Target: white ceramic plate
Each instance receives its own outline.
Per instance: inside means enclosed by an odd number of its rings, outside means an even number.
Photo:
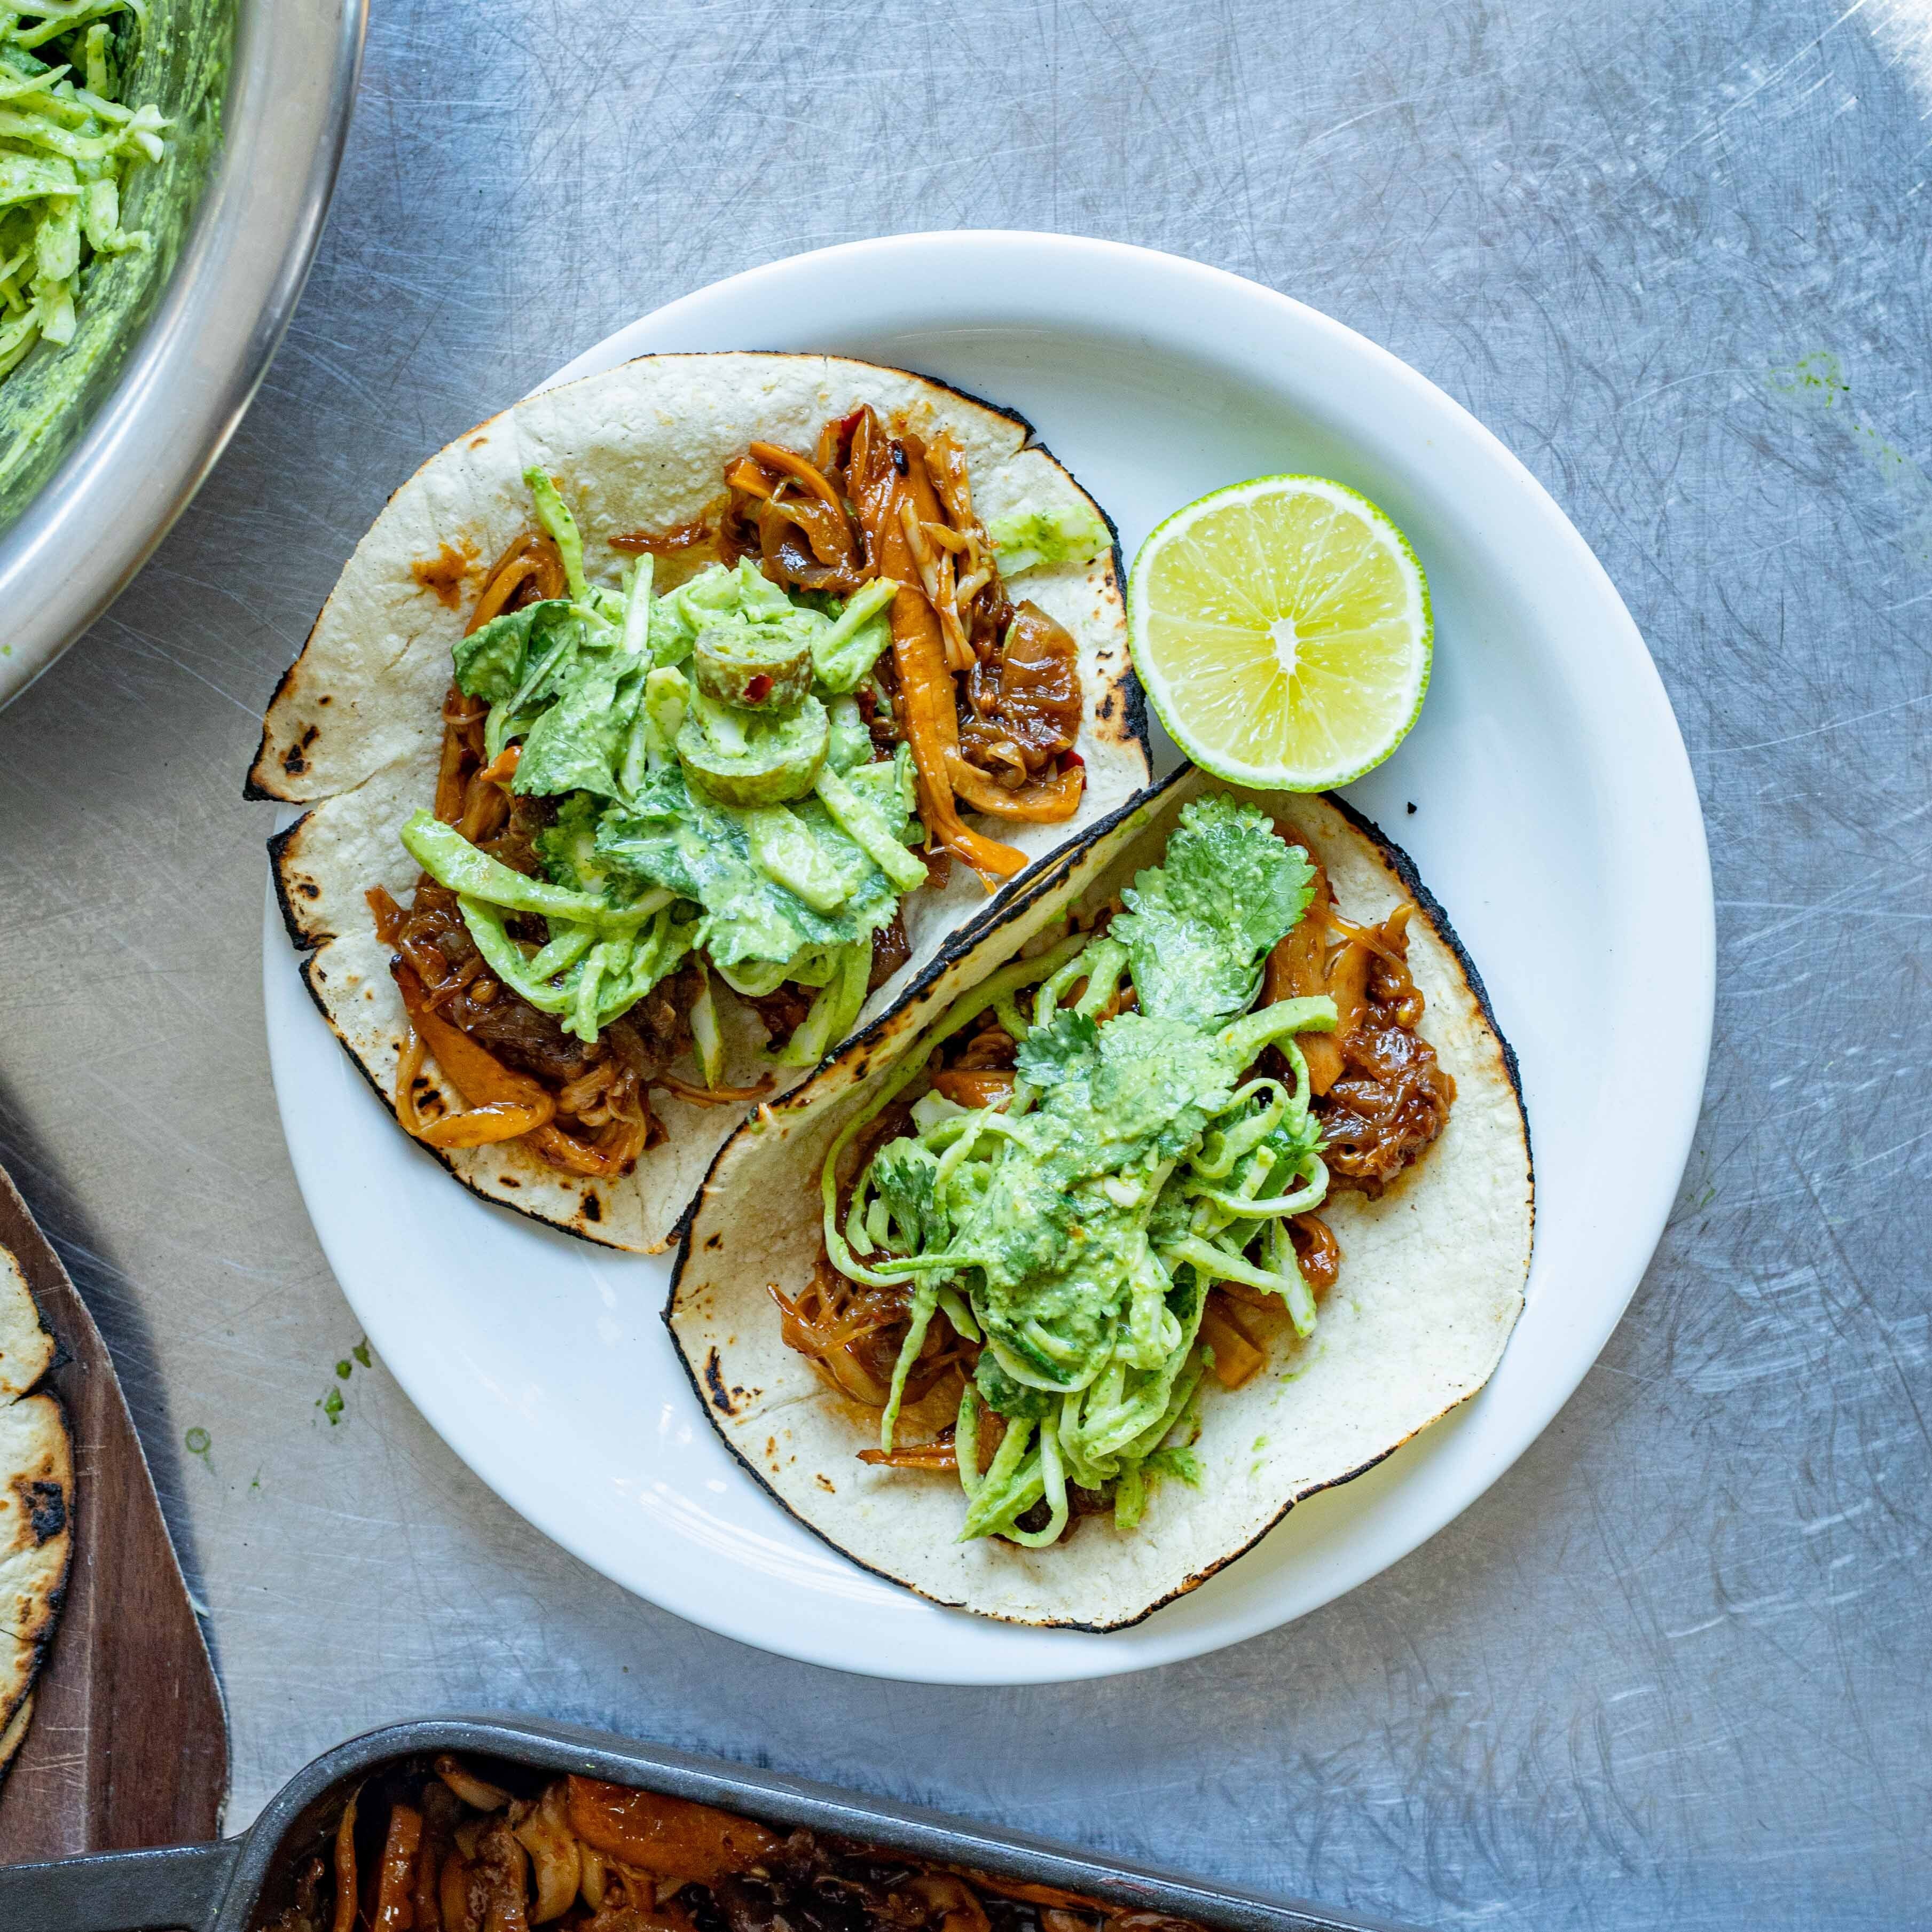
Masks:
[[[938,1682],[1017,1683],[1121,1672],[1210,1651],[1301,1616],[1375,1574],[1443,1528],[1523,1452],[1580,1382],[1626,1306],[1660,1234],[1691,1142],[1706,1060],[1714,989],[1714,916],[1702,823],[1686,756],[1664,689],[1630,617],[1582,539],[1526,470],[1462,409],[1403,364],[1334,321],[1250,282],[1176,258],[1089,240],[1024,233],[905,236],[814,253],[742,274],[661,309],[570,364],[560,381],[651,351],[810,348],[903,364],[1018,409],[1117,518],[1126,556],[1168,512],[1217,486],[1263,472],[1319,472],[1362,490],[1404,527],[1429,574],[1438,628],[1433,684],[1420,722],[1394,758],[1348,795],[1412,854],[1476,960],[1520,1059],[1537,1167],[1538,1231],[1527,1307],[1496,1376],[1478,1399],[1354,1483],[1303,1504],[1251,1556],[1135,1629],[1107,1636],[1027,1630],[942,1610],[856,1569],[794,1523],[738,1469],[698,1410],[661,1322],[669,1263],[597,1250],[476,1202],[400,1136],[309,1004],[272,907],[265,926],[265,984],[272,1058],[294,1167],[326,1253],[371,1342],[433,1426],[483,1479],[543,1532],[630,1590],[747,1643],[858,1672]]]

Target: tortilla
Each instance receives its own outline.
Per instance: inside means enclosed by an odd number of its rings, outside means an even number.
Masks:
[[[54,1363],[56,1348],[13,1254],[0,1246],[0,1778],[26,1733],[34,1682],[59,1614],[70,1556],[74,1470],[71,1443],[62,1406],[54,1395],[34,1388]]]
[[[411,811],[432,800],[452,652],[489,565],[532,520],[524,472],[534,464],[557,476],[583,532],[592,580],[616,580],[613,536],[676,528],[699,518],[720,494],[724,464],[754,438],[810,448],[823,422],[868,402],[887,420],[918,431],[949,427],[965,452],[978,509],[991,519],[1022,507],[1099,511],[1018,417],[918,376],[836,357],[735,352],[648,357],[520,402],[448,446],[398,491],[358,548],[268,708],[247,794],[314,807],[270,844],[283,913],[316,1004],[389,1108],[406,1018],[363,895],[376,884],[406,899],[418,874],[397,835]],[[648,1252],[662,1249],[718,1148],[742,1119],[742,1109],[695,1106],[658,1093],[652,1101],[669,1132],[622,1180],[584,1179],[553,1168],[518,1143],[433,1154],[472,1192],[596,1242]],[[1144,788],[1148,780],[1145,710],[1129,661],[1117,549],[1084,566],[1042,566],[1018,579],[1021,591],[1066,628],[1078,643],[1085,715],[1077,743],[1087,777],[1080,811],[1064,824],[993,824],[997,836],[1037,859],[1066,846]],[[885,1011],[962,928],[977,928],[1022,891],[1031,869],[992,901],[962,866],[944,891],[921,890],[904,904],[910,959],[868,1003],[866,1017]],[[719,988],[729,1085],[755,1082],[764,1033],[753,1015]],[[454,1105],[430,1062],[431,1084]]]
[[[1352,1480],[1479,1390],[1496,1366],[1522,1306],[1534,1225],[1531,1155],[1513,1056],[1496,1029],[1477,973],[1406,856],[1337,800],[1242,793],[1188,769],[1061,857],[1006,921],[962,949],[908,999],[722,1150],[693,1209],[665,1316],[708,1417],[745,1467],[798,1520],[862,1566],[943,1604],[1020,1623],[1110,1630],[1136,1623],[1246,1552],[1301,1498]],[[1261,1316],[1270,1366],[1238,1390],[1210,1388],[1201,1405],[1200,1486],[1162,1481],[1135,1530],[1118,1532],[1109,1515],[1085,1518],[1061,1544],[1036,1552],[992,1539],[956,1541],[964,1503],[956,1475],[870,1467],[856,1453],[878,1441],[878,1414],[831,1392],[808,1360],[784,1345],[770,1286],[797,1294],[821,1252],[818,1176],[826,1148],[905,1049],[945,1009],[1084,896],[1096,904],[1160,859],[1182,804],[1211,788],[1253,800],[1324,861],[1342,911],[1367,922],[1412,899],[1409,964],[1427,1004],[1420,1030],[1457,1085],[1446,1129],[1418,1163],[1376,1199],[1337,1190],[1322,1210],[1343,1250],[1342,1271],[1305,1343],[1286,1321]]]

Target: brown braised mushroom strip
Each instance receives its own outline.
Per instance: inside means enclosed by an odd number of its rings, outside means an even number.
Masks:
[[[1214,1352],[1211,1371],[1223,1387],[1232,1390],[1244,1385],[1265,1364],[1265,1353],[1241,1322],[1232,1302],[1216,1288],[1210,1292],[1202,1311],[1199,1334]]]
[[[868,563],[901,586],[890,609],[893,658],[898,687],[895,710],[913,754],[918,778],[921,813],[930,838],[957,854],[991,886],[1024,868],[1026,855],[965,826],[956,810],[949,754],[958,755],[958,695],[936,616],[922,592],[901,506],[909,505],[916,521],[936,520],[938,502],[922,466],[914,466],[904,444],[887,439],[868,408],[854,431],[848,477],[854,508],[866,540]]]
[[[752,512],[752,520],[758,532],[760,562],[766,576],[782,586],[839,595],[850,595],[867,578],[842,514],[787,482]]]
[[[1334,1184],[1376,1194],[1412,1162],[1440,1132],[1454,1098],[1455,1084],[1418,1029],[1425,1005],[1407,964],[1408,903],[1399,904],[1379,925],[1363,925],[1348,919],[1337,909],[1324,869],[1309,854],[1316,871],[1315,892],[1304,920],[1271,952],[1264,973],[1262,1003],[1324,992],[1334,1000],[1338,1019],[1332,1034],[1310,1033],[1297,1038],[1309,1071],[1313,1109],[1324,1128],[1324,1156]],[[1328,1262],[1333,1237],[1314,1248]]]
[[[354,1838],[360,1794],[360,1787],[350,1796],[338,1822],[333,1844],[333,1873],[334,1885],[334,1903],[332,1932],[354,1932],[359,1898]]]
[[[1012,1098],[1016,1076],[1012,1068],[970,1068],[956,1066],[939,1070],[932,1076],[932,1087],[945,1098],[970,1110],[1008,1102]]]
[[[942,428],[926,440],[928,473],[952,531],[958,538],[955,602],[962,619],[970,619],[975,603],[983,590],[998,590],[998,574],[992,558],[992,546],[973,504],[969,471],[963,451],[950,430]]]
[[[1316,1109],[1324,1125],[1323,1154],[1334,1187],[1355,1187],[1373,1197],[1414,1162],[1440,1133],[1448,1118],[1455,1093],[1454,1079],[1440,1066],[1428,1042],[1407,1028],[1368,1024],[1358,1028],[1348,1042],[1349,1066]]]
[[[839,1392],[870,1406],[883,1408],[890,1398],[889,1388],[878,1379],[856,1345],[896,1320],[898,1310],[862,1311],[826,1277],[826,1270],[820,1267],[795,1298],[788,1295],[774,1282],[768,1288],[781,1312],[781,1334],[785,1345],[805,1356]]]
[[[563,595],[568,584],[560,552],[548,535],[524,532],[512,542],[492,567],[465,630],[470,635],[497,616],[529,602],[553,599]]]
[[[1342,1256],[1338,1240],[1324,1220],[1312,1211],[1292,1218],[1290,1222],[1290,1232],[1304,1278],[1317,1298],[1332,1286],[1338,1275]]]
[[[754,440],[749,445],[748,453],[753,460],[767,469],[783,472],[794,478],[824,502],[842,521],[844,516],[844,506],[838,494],[818,466],[782,446]]]
[[[755,529],[764,573],[781,586],[848,595],[870,576],[844,502],[826,466],[778,445],[754,440],[746,455],[728,466],[724,480],[734,496],[733,512]],[[826,454],[827,434],[820,432],[820,454]],[[737,494],[749,500],[743,505],[735,502]]]
[[[528,1932],[530,1923],[528,1904],[529,1865],[527,1856],[504,1816],[495,1816],[477,1838],[474,1858],[469,1873],[470,1910],[480,1896],[483,1906],[482,1932]]]
[[[586,1178],[620,1178],[632,1172],[648,1141],[650,1123],[646,1120],[616,1121],[599,1130],[596,1141],[588,1143],[548,1122],[530,1130],[526,1137],[531,1147],[549,1166]]]
[[[466,837],[488,837],[501,821],[501,814],[478,795],[477,776],[484,761],[482,730],[488,708],[466,697],[453,682],[446,692],[442,712],[444,730],[434,809],[443,822],[460,825]],[[464,631],[469,636],[493,619],[530,602],[560,596],[566,586],[561,556],[548,536],[534,536],[525,532],[513,542],[490,568]]]
[[[969,1868],[964,1874],[980,1891],[1045,1907],[1099,1915],[1106,1915],[1115,1909],[1094,1898],[1035,1882],[1003,1877]]]
[[[991,1932],[990,1922],[982,1902],[961,1876],[952,1872],[929,1870],[911,1879],[903,1888],[940,1916],[937,1932]]]
[[[407,1072],[409,1084],[399,1085],[396,1102],[401,1123],[416,1137],[442,1149],[493,1144],[552,1130],[547,1124],[556,1112],[555,1099],[535,1080],[506,1068],[488,1051],[432,1010],[413,968],[399,960],[391,968],[415,1034],[466,1103],[464,1111],[424,1122],[413,1104],[413,1078],[422,1062],[406,1047],[398,1077]]]
[[[1064,820],[1077,809],[1084,784],[1084,768],[1075,748],[1082,718],[1077,646],[1065,628],[1029,602],[1014,612],[998,652],[976,660],[966,682],[974,721],[962,731],[963,752],[996,758],[1008,768],[1001,777],[983,773],[964,754],[948,763],[956,790],[977,808],[996,815],[1049,823]]]
[[[910,1315],[910,1298],[903,1286],[881,1288],[852,1282],[820,1255],[812,1278],[794,1299],[774,1284],[767,1289],[782,1311],[781,1335],[787,1345],[806,1356],[838,1391],[869,1407],[883,1408],[889,1400],[891,1381]],[[936,1318],[928,1332],[926,1344],[908,1376],[904,1400],[916,1403],[952,1368],[969,1366],[977,1352],[958,1336],[949,1322]]]
[[[446,692],[442,712],[444,726],[434,808],[436,817],[445,823],[456,824],[464,817],[471,772],[482,764],[484,724],[488,716],[488,707],[466,697],[452,682]]]
[[[416,1863],[422,1843],[423,1814],[411,1805],[398,1802],[392,1808],[378,1870],[372,1932],[412,1932],[416,1922],[412,1900]]]
[[[898,503],[898,515],[905,541],[928,602],[938,622],[948,668],[957,674],[969,670],[976,662],[953,598],[950,548],[934,548],[934,538],[940,538],[946,527],[940,521],[920,440],[908,434],[898,440],[914,487]]]
[[[942,1440],[915,1445],[897,1445],[890,1452],[873,1447],[858,1451],[859,1460],[869,1465],[902,1468],[958,1472],[958,1465],[956,1448],[949,1430]]]
[[[745,1087],[696,1088],[664,1071],[656,1076],[651,1084],[692,1105],[708,1107],[748,1105],[765,1099],[772,1091],[776,1077],[767,1074],[756,1085]]]
[[[536,1894],[530,1913],[532,1924],[540,1925],[562,1916],[576,1900],[582,1877],[581,1849],[566,1815],[566,1785],[561,1778],[552,1782],[536,1800],[513,1802],[508,1814],[511,1830],[530,1858]]]
[[[460,1806],[454,1796],[439,1778],[426,1780],[421,1796],[423,1831],[411,1900],[413,1922],[410,1932],[462,1932],[460,1927],[444,1928],[440,1907],[440,1879],[444,1861],[452,1854],[452,1832],[460,1814]]]
[[[780,1840],[754,1822],[704,1804],[574,1774],[567,1778],[565,1808],[569,1827],[584,1844],[625,1868],[659,1881],[709,1885],[769,1859],[782,1848]]]

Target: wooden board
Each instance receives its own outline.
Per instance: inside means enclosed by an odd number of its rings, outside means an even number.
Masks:
[[[12,1251],[61,1347],[61,1358],[45,1383],[64,1404],[75,1444],[74,1546],[64,1611],[34,1692],[32,1723],[0,1793],[0,1863],[200,1841],[218,1836],[228,1786],[227,1739],[220,1692],[176,1558],[144,1454],[104,1342],[65,1270],[4,1171],[0,1171],[0,1243]]]

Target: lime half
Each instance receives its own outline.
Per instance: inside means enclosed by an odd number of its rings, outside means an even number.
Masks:
[[[1129,597],[1131,649],[1136,670],[1161,720],[1184,752],[1213,775],[1258,789],[1315,791],[1347,783],[1393,752],[1418,714],[1430,678],[1433,625],[1425,575],[1402,532],[1373,502],[1331,479],[1292,476],[1260,478],[1210,494],[1169,518],[1146,539],[1132,570]]]

